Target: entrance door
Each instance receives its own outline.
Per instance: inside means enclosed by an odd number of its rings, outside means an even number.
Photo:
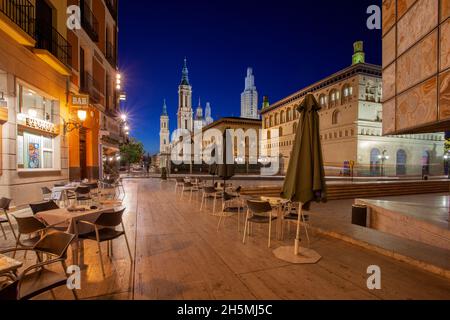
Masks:
[[[40,47],[54,53],[52,49],[53,44],[52,37],[52,26],[53,16],[52,9],[45,0],[36,0],[36,23],[37,39],[39,43]]]
[[[83,180],[87,178],[87,168],[86,163],[87,159],[86,154],[87,150],[86,149],[86,129],[82,128],[79,133],[80,139],[79,143],[80,149],[80,176],[81,180]]]

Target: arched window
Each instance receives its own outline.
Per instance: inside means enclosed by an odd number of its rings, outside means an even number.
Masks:
[[[340,120],[341,114],[339,110],[337,110],[333,113],[332,118],[332,124],[335,125],[339,124]]]
[[[271,115],[270,118],[270,127],[273,127],[274,123],[273,125],[273,115]]]
[[[289,108],[287,110],[287,121],[289,122],[293,120],[292,110],[293,109]]]
[[[279,125],[280,123],[279,115],[278,112],[275,116],[275,126]]]
[[[371,150],[370,159],[370,175],[373,176],[379,176],[381,173],[381,158],[380,160],[381,153],[379,149],[375,148]]]
[[[269,126],[269,118],[266,117],[265,120],[265,128],[268,128]]]
[[[271,140],[271,132],[269,129],[267,132],[267,139],[270,140]]]
[[[284,124],[286,121],[285,112],[283,111],[281,111],[281,124]]]
[[[296,134],[297,130],[297,123],[295,122],[292,127],[293,129],[293,134]]]
[[[281,126],[279,129],[279,137],[282,137],[283,135],[283,129]]]
[[[319,103],[322,108],[326,108],[327,104],[327,98],[325,94],[321,94],[319,97]]]
[[[342,92],[342,103],[350,102],[353,94],[353,87],[351,85],[347,84],[346,83],[343,87]]]
[[[399,176],[406,175],[407,171],[406,169],[407,159],[407,155],[405,151],[401,149],[397,151],[396,160],[396,174]]]
[[[330,101],[329,105],[330,107],[334,107],[337,106],[339,98],[339,91],[336,90],[336,89],[332,89],[330,93],[330,97],[329,101]]]

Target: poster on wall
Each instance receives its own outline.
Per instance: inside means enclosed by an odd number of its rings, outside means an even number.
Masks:
[[[36,143],[29,143],[28,158],[28,168],[34,169],[39,168],[40,168],[40,144]]]

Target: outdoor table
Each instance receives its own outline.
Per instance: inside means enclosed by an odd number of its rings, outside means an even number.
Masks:
[[[112,204],[99,207],[98,209],[92,210],[87,207],[82,206],[78,207],[81,210],[84,208],[84,211],[74,211],[72,212],[67,208],[62,208],[38,213],[36,217],[42,220],[49,225],[57,225],[60,227],[67,227],[66,233],[67,232],[76,236],[75,240],[72,245],[73,253],[73,263],[77,266],[79,262],[84,263],[84,253],[83,242],[80,249],[77,235],[88,233],[94,231],[94,227],[89,225],[78,223],[82,221],[90,222],[94,223],[101,214],[117,210],[121,208],[122,204]],[[80,254],[80,262],[78,258],[78,254]]]
[[[259,198],[263,201],[265,201],[269,202],[272,207],[273,208],[277,210],[277,228],[276,226],[277,232],[276,230],[278,240],[283,240],[283,219],[284,217],[282,207],[291,201],[284,199],[280,197],[263,197],[263,196]]]
[[[72,185],[68,185],[66,186],[56,187],[52,188],[52,194],[51,198],[52,200],[62,202],[63,200],[65,204],[68,199],[68,192],[72,191],[73,193],[77,188],[77,186]]]
[[[17,273],[18,269],[22,267],[23,263],[19,261],[0,254],[0,277],[7,277],[14,281],[17,280]]]

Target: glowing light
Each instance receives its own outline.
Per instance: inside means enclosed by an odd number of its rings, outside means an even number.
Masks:
[[[29,109],[28,111],[28,115],[32,118],[36,118],[37,116],[37,111],[34,109]]]
[[[125,126],[124,130],[125,128],[125,131],[129,132],[130,131],[130,127],[129,126]]]
[[[120,118],[121,118],[122,121],[126,121],[127,119],[127,115],[125,114],[121,114]]]
[[[78,118],[81,122],[84,122],[87,118],[87,111],[85,110],[78,110],[77,114]]]

